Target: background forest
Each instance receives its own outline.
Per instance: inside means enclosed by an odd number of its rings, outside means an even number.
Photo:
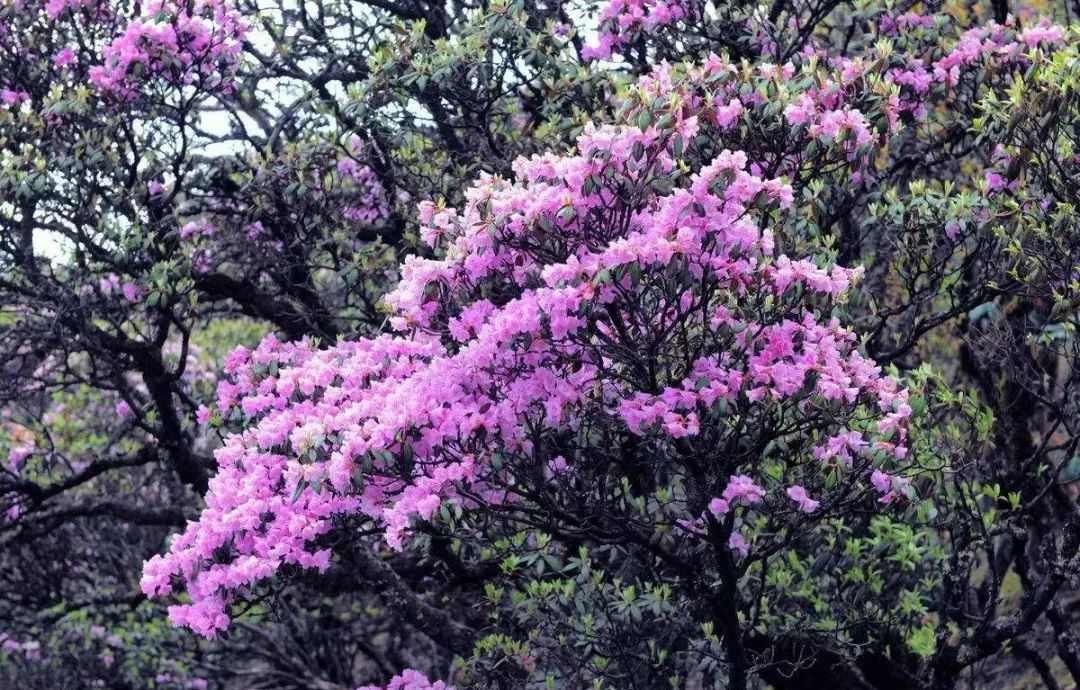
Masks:
[[[0,686],[18,688],[379,690],[752,688],[857,690],[1075,688],[1080,681],[1080,340],[1080,6],[1073,2],[822,0],[717,3],[698,0],[0,0]]]

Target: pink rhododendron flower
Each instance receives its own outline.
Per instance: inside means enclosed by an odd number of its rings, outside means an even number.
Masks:
[[[143,292],[139,286],[131,282],[124,282],[121,287],[121,291],[124,297],[130,302],[136,303],[141,300]]]
[[[723,499],[729,505],[740,504],[746,506],[752,505],[763,500],[765,496],[765,491],[754,483],[748,476],[742,475],[731,476],[723,494]]]
[[[720,517],[730,511],[730,503],[722,498],[716,497],[709,502],[708,509],[715,517]]]
[[[801,511],[805,513],[812,513],[819,507],[820,503],[809,496],[805,488],[799,485],[795,485],[788,488],[786,492],[790,499],[798,504]]]
[[[728,548],[737,553],[741,557],[745,558],[749,552],[749,544],[740,532],[731,532],[728,542]]]
[[[407,669],[399,675],[393,677],[386,686],[362,686],[356,690],[454,690],[441,681],[432,682],[421,673],[412,669]]]
[[[56,67],[61,68],[73,64],[75,60],[75,54],[73,48],[70,46],[65,46],[65,48],[52,57],[52,62]]]

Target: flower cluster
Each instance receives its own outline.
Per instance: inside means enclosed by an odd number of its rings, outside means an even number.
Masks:
[[[145,16],[132,21],[123,32],[102,50],[103,63],[90,68],[89,80],[103,92],[127,100],[132,100],[140,96],[148,85],[160,80],[172,86],[199,85],[210,90],[227,91],[231,89],[231,77],[237,67],[247,26],[241,14],[224,0],[199,0],[189,3],[155,0],[144,8]]]
[[[595,43],[586,46],[582,51],[582,59],[589,60],[610,58],[614,50],[629,43],[634,36],[677,21],[689,16],[695,11],[693,5],[683,0],[611,0],[600,13],[600,29]]]
[[[21,642],[5,633],[0,632],[0,654],[17,655],[24,657],[27,661],[39,661],[41,658],[41,645],[37,640],[29,639]]]
[[[352,137],[348,144],[346,153],[338,160],[337,169],[342,181],[350,189],[353,201],[344,208],[344,216],[353,221],[372,223],[389,216],[389,207],[384,187],[373,169],[361,162],[365,154],[364,142],[358,137]]]
[[[49,18],[54,21],[58,19],[69,10],[76,11],[84,10],[95,11],[100,11],[107,8],[107,4],[102,0],[47,0],[44,7],[46,13]]]
[[[136,303],[140,301],[146,289],[133,282],[129,281],[122,281],[120,277],[114,273],[110,273],[99,279],[97,287],[97,292],[104,296],[121,295],[129,302]],[[85,291],[89,292],[92,288]]]
[[[986,26],[969,29],[962,35],[950,52],[934,62],[932,68],[935,79],[949,86],[955,86],[958,82],[962,69],[989,60],[999,64],[1017,59],[1025,49],[1037,48],[1045,44],[1052,44],[1063,39],[1065,30],[1043,20],[1017,33],[1010,26],[991,22]]]
[[[431,682],[424,674],[412,669],[407,669],[399,675],[393,677],[386,686],[365,686],[356,690],[454,690],[441,681]]]
[[[897,131],[902,113],[911,113],[920,118],[926,116],[926,102],[934,86],[946,93],[956,88],[964,71],[982,67],[990,71],[1025,64],[1028,50],[1048,48],[1064,40],[1066,30],[1043,19],[1018,29],[1011,18],[1004,24],[993,22],[962,32],[951,46],[936,37],[938,31],[946,35],[950,19],[937,15],[909,12],[895,16],[885,13],[878,18],[878,29],[883,35],[898,36],[906,50],[872,48],[864,55],[855,58],[835,55],[808,41],[798,60],[812,84],[806,91],[784,89],[793,95],[784,112],[790,125],[808,127],[811,136],[847,140],[849,153],[878,139],[867,117],[852,100],[855,93],[864,88],[877,60],[886,64],[884,86],[878,93],[889,93],[893,85],[901,88],[887,97],[887,132]],[[610,0],[601,13],[597,39],[583,49],[583,60],[606,59],[642,34],[697,17],[706,9],[701,3],[657,0]],[[789,62],[780,68],[760,62],[756,67],[764,77],[771,68],[789,79],[797,67]],[[761,105],[759,92],[740,93],[740,106]],[[817,69],[821,63],[839,72],[835,77],[824,77]],[[762,37],[764,53],[777,49],[772,39]],[[747,21],[747,28],[764,26],[756,18]],[[714,58],[705,64],[705,72],[710,72]]]

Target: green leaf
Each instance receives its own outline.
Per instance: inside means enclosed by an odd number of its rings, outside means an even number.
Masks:
[[[305,480],[301,480],[297,485],[293,493],[291,498],[291,502],[294,503],[297,501],[304,490],[308,486],[308,482]]]

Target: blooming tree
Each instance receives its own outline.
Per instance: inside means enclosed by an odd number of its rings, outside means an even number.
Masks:
[[[620,453],[604,461],[593,447],[624,448],[631,438],[645,453],[671,457],[675,466],[639,467],[643,489],[664,474],[684,478],[689,522],[708,504],[715,539],[747,547],[734,527],[735,506],[753,507],[767,496],[754,450],[814,427],[828,439],[813,454],[852,475],[837,485],[841,494],[850,493],[873,450],[902,460],[907,394],[853,348],[854,335],[805,306],[818,301],[821,311],[847,289],[856,271],[776,254],[766,218],[791,206],[791,191],[782,181],[749,174],[745,154],[725,151],[695,175],[677,175],[672,151],[697,133],[697,115],[659,130],[653,123],[588,129],[578,142],[576,155],[519,160],[516,184],[482,177],[461,211],[424,204],[421,229],[430,242],[445,246],[445,259],[405,259],[402,282],[386,296],[394,326],[408,335],[347,342],[326,350],[269,339],[252,352],[236,350],[225,368],[231,379],[218,385],[217,415],[250,420],[251,429],[231,437],[216,453],[220,470],[213,481],[202,520],[174,542],[171,556],[150,562],[142,585],[148,594],[169,593],[171,575],[187,580],[195,603],[172,609],[172,618],[208,635],[225,627],[227,591],[263,579],[286,564],[326,569],[331,554],[307,548],[337,514],[361,512],[382,524],[388,546],[401,550],[413,518],[430,519],[444,502],[513,506],[545,489],[542,482],[568,483],[580,467],[641,462]],[[794,469],[775,478],[776,512],[814,512],[818,506],[798,481],[823,489],[824,477]],[[894,500],[893,480],[878,469],[874,479],[886,502]],[[685,186],[659,191],[683,178]],[[702,528],[680,524],[693,535]]]

